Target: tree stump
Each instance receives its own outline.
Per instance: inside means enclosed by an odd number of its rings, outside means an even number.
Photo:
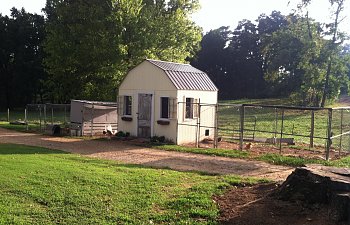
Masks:
[[[346,222],[350,225],[350,169],[346,168],[336,168],[317,165],[307,165],[309,166],[297,168],[276,191],[275,193],[278,198],[282,200],[293,201],[300,201],[310,205],[315,204],[325,204],[329,206],[328,214],[331,220],[338,222]]]

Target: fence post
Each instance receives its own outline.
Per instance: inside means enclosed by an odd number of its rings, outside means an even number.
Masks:
[[[66,117],[66,104],[64,107],[64,124],[68,123],[67,122]]]
[[[197,111],[198,109],[197,116],[197,128],[196,133],[197,131],[196,137],[197,135],[196,140],[196,147],[199,148],[200,136],[200,115],[201,109],[200,100],[199,98],[197,105]]]
[[[39,106],[39,120],[40,132],[42,132],[42,117],[41,106]]]
[[[328,125],[327,136],[326,153],[326,159],[328,162],[329,158],[330,150],[332,142],[332,109],[328,109]]]
[[[10,109],[8,107],[7,112],[7,121],[10,122]]]
[[[311,113],[311,123],[310,138],[310,143],[309,147],[312,148],[314,147],[314,115],[315,117],[314,112],[314,110],[312,110]]]
[[[343,109],[341,109],[341,114],[340,129],[340,135],[341,133],[340,140],[340,145],[339,152],[339,156],[341,155],[342,147],[342,140],[343,134],[342,136],[343,132]]]
[[[93,115],[94,117],[94,103],[92,103],[91,114],[91,132],[90,136],[92,137],[93,136],[93,132],[94,120]]]
[[[243,150],[243,146],[244,132],[244,119],[245,111],[244,113],[245,109],[244,105],[243,103],[240,109],[240,141],[239,146],[240,150]]]
[[[26,106],[25,111],[25,120],[26,128],[27,132],[29,129],[28,125],[28,121],[27,116],[28,106]]]
[[[44,120],[44,124],[45,128],[47,124],[47,114],[46,110],[47,112],[46,108],[47,109],[46,105],[48,104],[44,104],[39,107],[43,106]]]
[[[273,138],[274,144],[277,144],[276,137],[277,139],[277,134],[278,120],[278,110],[279,109],[275,108],[275,127],[274,140]]]
[[[284,119],[284,109],[282,109],[282,113],[281,118],[282,119],[281,124],[280,140],[279,141],[279,152],[281,155],[282,151],[282,141],[283,135]]]
[[[217,148],[218,146],[218,102],[215,106],[215,113],[214,130],[215,128],[214,133],[214,148]]]
[[[53,125],[53,119],[54,113],[53,106],[51,103],[51,125]]]

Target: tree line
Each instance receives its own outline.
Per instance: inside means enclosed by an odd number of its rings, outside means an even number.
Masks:
[[[43,15],[31,14],[22,9],[13,8],[10,16],[0,16],[0,108],[22,107],[29,103],[66,103],[73,99],[83,99],[109,101],[115,101],[118,86],[129,70],[147,58],[178,62],[188,62],[207,73],[218,87],[220,99],[253,98],[289,96],[298,104],[305,105],[324,106],[325,100],[337,98],[341,91],[347,92],[349,81],[349,46],[344,44],[347,36],[338,29],[345,0],[328,0],[334,9],[333,20],[330,24],[323,24],[309,18],[307,10],[311,0],[303,0],[294,14],[284,15],[275,10],[269,15],[260,15],[256,21],[242,20],[233,31],[228,27],[221,27],[202,35],[202,30],[191,19],[190,15],[199,8],[198,0],[89,0],[47,0]]]
[[[295,104],[324,107],[327,100],[335,100],[341,92],[347,94],[349,85],[350,47],[343,42],[349,39],[345,33],[340,32],[338,27],[342,19],[341,13],[344,8],[344,0],[330,0],[331,6],[334,10],[331,22],[327,24],[321,23],[309,18],[307,9],[311,1],[301,1],[296,13],[284,15],[274,10],[270,15],[260,15],[254,22],[243,19],[233,31],[226,27],[221,27],[206,33],[201,42],[201,49],[192,61],[192,65],[206,71],[220,89],[219,96],[222,99],[271,97],[289,97]]]

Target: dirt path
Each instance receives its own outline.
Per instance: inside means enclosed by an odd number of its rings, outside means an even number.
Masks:
[[[168,168],[180,171],[198,171],[216,174],[233,174],[245,176],[251,176],[271,179],[277,181],[284,180],[291,173],[293,169],[289,167],[278,166],[256,161],[249,161],[245,160],[186,153],[173,152],[146,148],[130,145],[121,141],[87,140],[68,138],[46,136],[35,134],[23,133],[7,130],[0,127],[0,143],[6,143],[21,144],[44,147],[52,149],[56,149],[65,151],[103,159],[109,159],[131,164],[136,164],[160,168]]]

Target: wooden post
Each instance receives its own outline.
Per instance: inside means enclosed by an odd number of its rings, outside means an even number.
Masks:
[[[46,106],[48,105],[45,104],[43,105],[44,109],[44,125],[46,128],[47,120],[47,107]]]
[[[314,116],[315,118],[314,110],[312,110],[311,113],[311,123],[310,138],[310,143],[309,147],[312,148],[314,147]]]
[[[7,112],[7,121],[10,122],[10,109],[8,107]]]
[[[197,116],[197,134],[196,147],[199,148],[200,136],[200,123],[201,125],[200,119],[200,115],[201,109],[200,100],[199,98],[197,105],[197,111],[198,109]]]
[[[281,155],[282,151],[282,143],[283,133],[284,119],[284,109],[282,109],[282,113],[281,120],[282,118],[281,125],[280,139],[279,144],[279,152]]]
[[[278,111],[276,107],[275,110],[275,127],[274,140],[273,140],[275,145],[276,144],[277,144],[276,140],[277,136],[277,132],[278,122]]]
[[[341,114],[340,129],[340,135],[341,133],[340,140],[340,145],[339,152],[339,156],[341,155],[342,147],[342,140],[343,134],[342,136],[343,132],[343,115],[344,117],[343,113],[343,109],[339,109],[341,110]]]
[[[329,155],[332,142],[332,109],[329,109],[328,112],[328,123],[327,136],[326,153],[326,159],[328,162],[329,158]]]
[[[244,113],[245,109],[244,104],[243,104],[240,109],[240,141],[239,146],[240,150],[243,150],[243,146],[244,132],[244,123],[245,111]]]
[[[214,130],[215,128],[214,133],[214,148],[217,148],[218,146],[218,104],[216,104],[215,107],[215,113]]]
[[[94,120],[93,115],[94,117],[94,105],[92,102],[91,115],[91,132],[90,136],[92,137],[93,136],[93,132]]]
[[[66,104],[64,107],[64,124],[66,124],[67,123],[66,118]]]
[[[25,111],[25,119],[26,129],[28,132],[29,129],[27,116],[28,106],[26,106]]]
[[[54,114],[53,105],[51,105],[51,125],[53,125],[53,120]]]
[[[37,106],[39,107],[39,122],[40,130],[42,133],[42,117],[41,106]]]

